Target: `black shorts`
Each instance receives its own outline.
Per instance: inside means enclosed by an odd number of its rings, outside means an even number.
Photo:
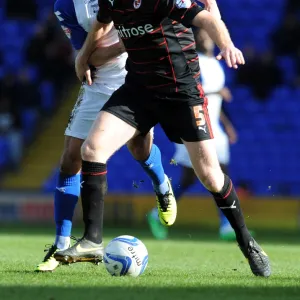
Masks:
[[[170,141],[177,143],[182,143],[182,140],[192,142],[212,139],[213,135],[208,114],[206,98],[197,98],[193,95],[183,95],[184,99],[180,101],[180,97],[177,92],[172,101],[172,96],[168,95],[168,101],[165,96],[161,96],[151,93],[147,90],[135,90],[127,85],[123,85],[116,91],[112,95],[101,110],[111,113],[137,129],[142,135],[146,135],[152,127],[159,123],[163,129]]]

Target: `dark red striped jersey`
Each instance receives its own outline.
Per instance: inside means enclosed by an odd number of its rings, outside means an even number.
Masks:
[[[168,93],[179,92],[184,92],[193,87],[197,87],[200,73],[198,58],[195,48],[195,43],[193,33],[190,28],[193,18],[203,9],[189,0],[99,0],[99,12],[97,18],[99,22],[107,24],[113,21],[116,29],[122,39],[128,54],[126,66],[128,72],[126,80],[127,83],[151,89],[156,92]]]

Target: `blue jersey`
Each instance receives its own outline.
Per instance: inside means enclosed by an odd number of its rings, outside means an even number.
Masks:
[[[93,22],[96,18],[99,8],[98,4],[98,0],[57,0],[54,5],[54,12],[61,25],[62,28],[76,50],[78,50],[82,47]]]
[[[98,0],[56,0],[54,7],[54,12],[62,27],[62,28],[76,50],[80,50],[81,49],[90,30],[95,20],[99,10]],[[127,54],[123,53],[122,55],[111,60],[105,64],[99,67],[94,75],[94,82],[92,86],[86,86],[84,88],[109,95],[121,85],[124,83],[124,79],[126,74],[125,65]],[[107,47],[119,42],[118,32],[113,28],[109,33],[104,36],[98,44],[98,47]]]

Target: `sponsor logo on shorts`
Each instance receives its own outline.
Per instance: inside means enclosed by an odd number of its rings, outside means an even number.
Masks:
[[[135,36],[142,36],[146,34],[150,33],[154,30],[153,25],[149,24],[145,24],[137,27],[126,28],[122,25],[120,26],[116,26],[116,28],[121,38],[129,38]]]
[[[203,125],[203,128],[202,126],[198,126],[198,129],[204,131],[206,135],[207,131],[206,133],[206,129]]]

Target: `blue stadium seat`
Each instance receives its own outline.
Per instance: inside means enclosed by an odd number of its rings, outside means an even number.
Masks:
[[[281,70],[283,75],[285,84],[289,84],[290,85],[294,79],[296,75],[296,63],[294,58],[287,56],[280,56],[282,57],[277,57],[277,63]]]
[[[42,96],[42,100],[41,107],[44,111],[51,112],[55,106],[55,94],[54,87],[52,83],[48,81],[43,81],[40,87],[40,92]]]
[[[17,49],[13,49],[13,48],[8,51],[5,51],[3,55],[4,57],[4,63],[5,67],[11,68],[14,69],[18,69],[23,63],[23,59],[24,59],[23,55],[24,54]]]
[[[27,109],[22,112],[22,124],[23,134],[25,141],[26,142],[30,142],[32,139],[36,131],[36,127],[38,119],[38,113],[36,110],[32,109]]]
[[[8,142],[6,138],[2,136],[0,136],[0,154],[1,152],[0,159],[0,168],[6,165],[7,161],[8,161],[8,157],[9,149]]]
[[[36,21],[23,21],[19,22],[19,31],[24,38],[28,40],[34,33],[36,26]]]
[[[3,9],[1,5],[0,7],[0,21],[2,21],[4,19],[5,15],[4,7]]]

